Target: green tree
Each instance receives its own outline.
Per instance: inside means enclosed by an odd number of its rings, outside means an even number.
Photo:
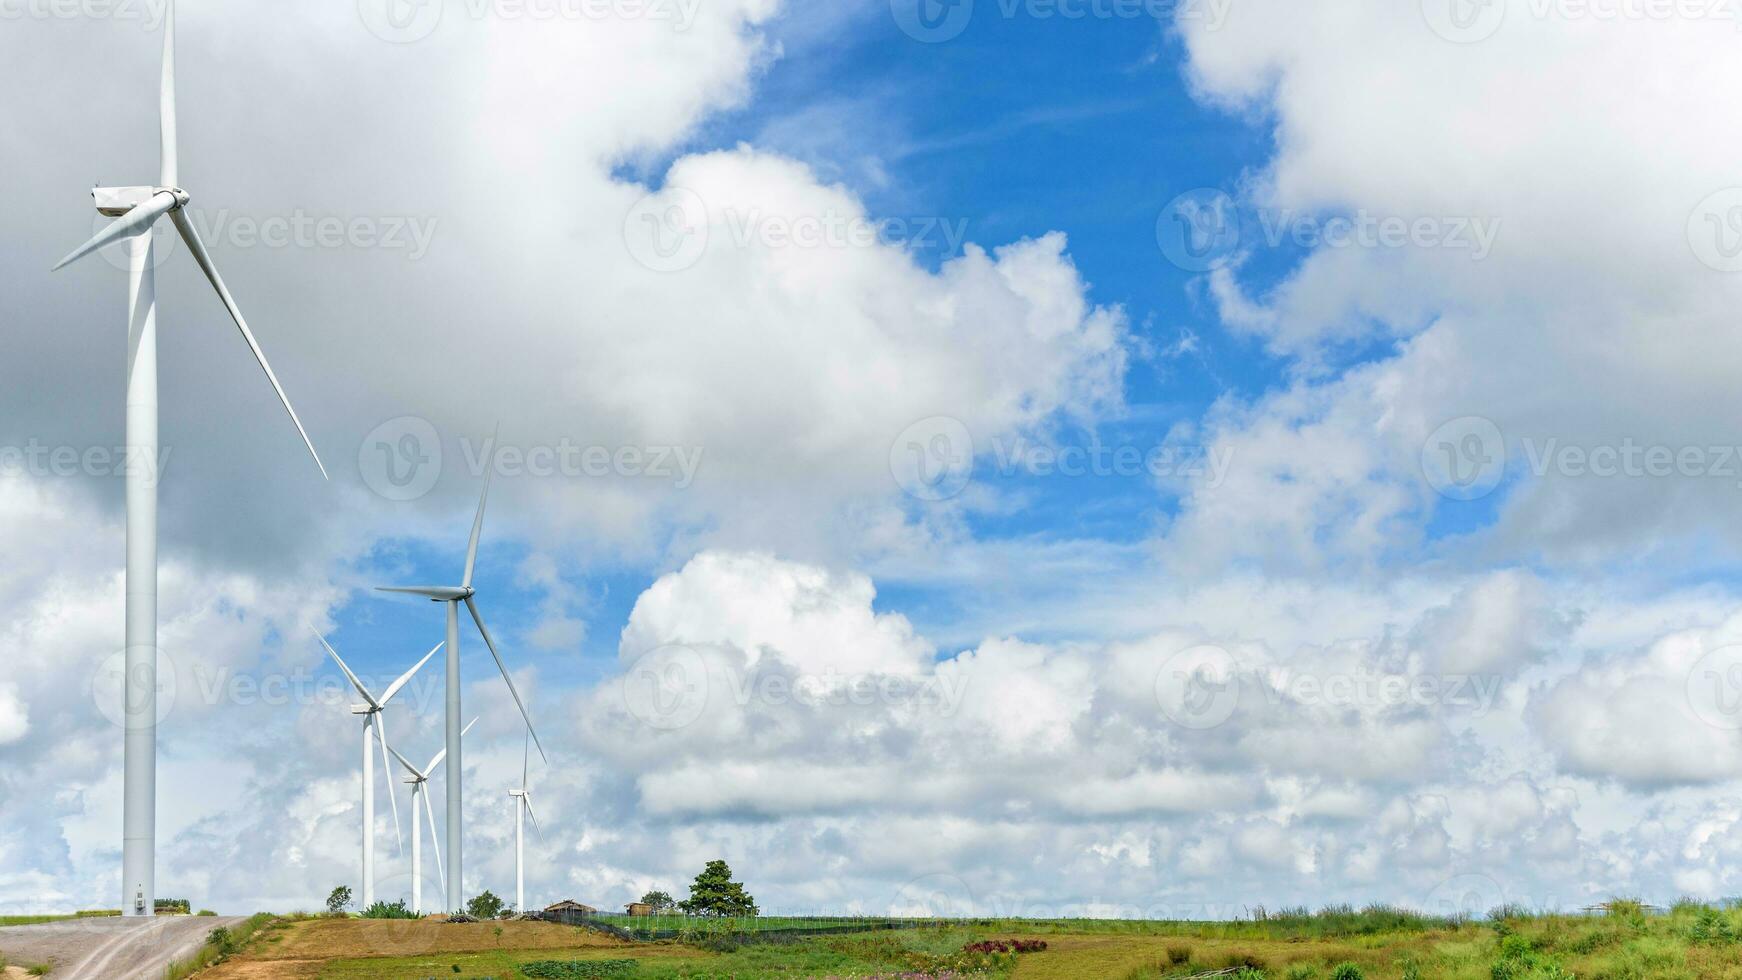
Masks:
[[[465,911],[467,915],[479,920],[491,920],[497,918],[505,908],[504,901],[488,890],[468,901]]]
[[[670,894],[660,890],[651,890],[641,897],[640,902],[651,907],[655,914],[663,914],[671,912],[677,907],[677,903]]]
[[[732,872],[724,860],[710,861],[691,885],[690,897],[678,905],[685,912],[692,915],[734,917],[751,917],[759,914],[759,909],[742,884],[731,880]]]
[[[347,886],[342,885],[333,889],[326,901],[326,906],[329,914],[338,915],[343,914],[344,910],[352,903],[352,890]]]

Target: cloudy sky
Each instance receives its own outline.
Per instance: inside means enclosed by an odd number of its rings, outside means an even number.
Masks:
[[[496,474],[477,585],[551,759],[530,775],[544,838],[530,844],[529,895],[615,906],[725,856],[768,910],[1230,916],[1249,906],[1383,900],[1438,910],[1742,894],[1742,435],[1723,419],[1742,365],[1731,314],[1742,298],[1742,132],[1725,122],[1742,74],[1729,2],[1154,0],[646,0],[337,0],[322,3],[186,0],[179,7],[182,174],[192,212],[334,476],[323,483],[184,249],[166,240],[160,276],[163,406],[159,892],[225,910],[309,908],[358,873],[357,723],[312,627],[383,685],[442,638],[438,608],[379,598],[373,585],[455,581],[484,472]],[[160,2],[0,2],[0,157],[10,188],[0,219],[0,585],[0,910],[114,906],[119,896],[121,745],[112,667],[122,645],[124,277],[114,255],[47,272],[95,227],[86,187],[152,179]],[[523,730],[494,665],[465,632],[467,891],[512,889],[512,808]],[[440,746],[440,677],[426,668],[387,715],[395,746],[421,760]],[[388,809],[376,818],[384,893],[410,891]]]

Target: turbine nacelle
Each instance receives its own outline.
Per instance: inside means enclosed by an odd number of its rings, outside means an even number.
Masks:
[[[120,218],[148,202],[160,193],[169,193],[177,201],[170,210],[179,210],[186,207],[191,201],[191,194],[178,187],[169,188],[152,186],[134,187],[105,187],[99,186],[92,189],[92,195],[98,212],[110,218]]]
[[[462,602],[470,599],[476,594],[474,589],[468,586],[450,587],[428,587],[381,588],[377,591],[416,596],[426,598],[433,602]]]

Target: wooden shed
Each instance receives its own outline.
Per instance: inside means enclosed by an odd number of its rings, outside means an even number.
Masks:
[[[565,900],[546,907],[544,912],[554,914],[564,914],[592,915],[597,914],[598,910],[590,906],[570,900]]]
[[[653,906],[649,904],[636,902],[638,903],[629,903],[626,907],[628,915],[637,917],[644,916],[650,916],[654,914]]]

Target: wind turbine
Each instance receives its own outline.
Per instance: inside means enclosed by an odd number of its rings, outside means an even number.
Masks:
[[[380,744],[384,773],[390,773],[389,752],[382,713],[389,702],[434,655],[441,647],[440,643],[412,668],[392,683],[379,699],[372,695],[328,642],[316,632],[317,637],[366,703],[352,706],[352,714],[363,715],[362,773],[362,906],[367,909],[375,903],[374,823],[374,785],[372,739]],[[390,790],[388,795],[393,812],[396,835],[403,853],[403,837],[398,816],[396,798]]]
[[[379,591],[420,596],[446,605],[446,708],[445,731],[447,753],[454,760],[446,779],[446,830],[449,865],[455,872],[444,884],[447,912],[458,910],[463,887],[462,866],[462,800],[461,731],[458,724],[461,714],[461,694],[459,648],[459,606],[465,605],[492,655],[521,713],[534,744],[540,748],[541,760],[546,758],[529,716],[477,607],[472,581],[490,486],[493,467],[486,470],[486,479],[471,532],[462,583],[458,586],[382,587]]]
[[[523,776],[520,791],[509,791],[509,796],[516,799],[515,846],[516,908],[523,915],[526,911],[524,884],[524,858],[523,835],[524,819],[529,816],[542,842],[542,831],[532,810],[530,799],[530,792],[527,786],[527,771],[529,764],[529,747],[523,738]]]
[[[175,104],[174,7],[171,0],[166,11],[160,94],[160,181],[153,187],[95,187],[92,192],[98,212],[117,219],[55,266],[56,270],[105,246],[130,238],[129,295],[129,341],[126,400],[126,456],[126,508],[123,898],[124,915],[154,915],[157,679],[157,490],[155,477],[135,461],[159,457],[156,289],[151,228],[167,214],[234,321],[325,478],[325,467],[208,253],[198,231],[184,213],[191,196],[179,186]]]
[[[444,746],[421,771],[396,750],[389,749],[408,772],[404,780],[412,786],[413,827],[412,858],[413,865],[411,911],[422,914],[421,897],[422,872],[421,857],[421,827],[416,820],[417,802],[421,797],[428,820],[440,883],[446,892],[446,880],[442,868],[439,843],[431,804],[427,792],[427,782],[446,757],[448,751]],[[462,736],[470,730],[478,719],[474,718],[461,732]]]

